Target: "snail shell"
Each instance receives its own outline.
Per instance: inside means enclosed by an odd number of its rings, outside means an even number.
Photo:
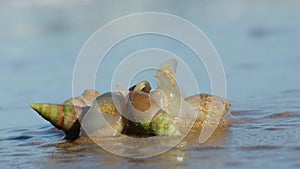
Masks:
[[[45,119],[51,123],[54,126],[59,129],[64,131],[67,139],[73,140],[79,136],[80,128],[80,124],[78,120],[81,116],[83,113],[87,111],[87,107],[82,107],[64,104],[45,104],[33,103],[29,106],[37,112]]]
[[[191,96],[185,99],[185,101],[191,104],[198,111],[197,118],[196,122],[193,127],[194,129],[201,130],[199,137],[199,142],[202,143],[206,141],[213,133],[218,126],[221,121],[222,118],[229,112],[231,105],[229,101],[220,97],[208,94],[199,94],[197,95]]]
[[[121,93],[115,92],[109,92],[101,95],[97,97],[97,98],[93,103],[91,107],[88,111],[83,118],[81,122],[82,128],[83,129],[81,134],[83,135],[96,136],[100,136],[104,137],[109,136],[115,136],[121,133],[124,127],[124,122],[125,122],[120,114],[120,110],[124,110],[125,103],[125,99]]]
[[[175,59],[171,59],[167,61],[160,65],[160,69],[157,70],[155,78],[157,79],[158,85],[157,89],[161,90],[167,98],[167,103],[168,101],[167,108],[168,112],[174,117],[178,117],[181,112],[182,105],[183,99],[182,99],[184,95],[175,78],[175,75],[177,66],[177,62]]]
[[[89,89],[86,89],[82,95],[74,98],[72,98],[64,102],[64,104],[60,104],[34,103],[30,104],[30,107],[33,109],[40,115],[54,126],[59,129],[64,131],[67,139],[73,140],[79,137],[80,129],[80,125],[79,121],[82,116],[88,111],[89,107],[99,94],[100,93],[95,90]]]

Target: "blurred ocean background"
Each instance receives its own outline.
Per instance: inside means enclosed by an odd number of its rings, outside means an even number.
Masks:
[[[180,1],[171,0],[159,1],[123,1],[67,0],[63,1],[55,0],[46,0],[42,1],[34,0],[24,1],[13,0],[0,2],[0,92],[0,120],[0,168],[33,168],[37,166],[41,168],[49,168],[55,166],[59,168],[79,168],[83,167],[96,168],[102,167],[109,168],[161,168],[300,168],[300,80],[299,76],[300,64],[300,9],[300,1],[294,0],[224,0]],[[97,153],[85,146],[85,150],[68,142],[61,147],[62,134],[53,129],[49,123],[44,120],[31,110],[28,104],[34,102],[61,103],[72,96],[72,76],[77,57],[84,44],[93,33],[108,22],[123,16],[138,12],[161,12],[173,14],[188,20],[202,30],[212,42],[220,55],[225,70],[227,81],[227,97],[232,103],[232,117],[234,121],[229,128],[224,131],[222,137],[209,143],[184,149],[175,149],[162,156],[141,160],[124,159],[104,152]],[[111,89],[107,82],[110,77],[104,70],[114,68],[111,59],[124,58],[131,53],[144,48],[157,47],[169,50],[188,61],[192,54],[179,43],[169,39],[149,35],[130,39],[117,46],[108,54],[103,71],[99,71],[96,82],[96,89],[102,92]],[[189,63],[198,72],[197,81],[201,84],[200,92],[210,92],[210,86],[206,72],[201,63]]]

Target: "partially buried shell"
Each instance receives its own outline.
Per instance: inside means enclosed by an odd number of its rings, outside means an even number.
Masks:
[[[110,130],[107,135],[114,135],[114,133],[120,133],[133,136],[144,136],[161,135],[170,136],[182,134],[180,128],[187,130],[192,127],[202,131],[198,141],[203,142],[211,135],[221,118],[223,118],[230,109],[230,105],[229,101],[219,97],[207,94],[198,94],[184,99],[184,96],[176,81],[175,76],[177,61],[172,59],[162,64],[156,74],[158,84],[158,88],[152,91],[149,82],[143,81],[132,87],[129,90],[119,85],[120,93],[106,93],[99,96],[98,92],[94,90],[86,90],[81,96],[68,100],[63,104],[31,104],[29,105],[44,118],[52,123],[56,127],[63,130],[66,134],[67,138],[76,139],[79,135],[80,129],[80,125],[79,121],[84,117],[96,113],[100,110],[103,114],[106,122],[101,119],[95,124],[98,128],[105,129],[104,124],[109,124]]]
[[[64,131],[66,136],[66,138],[71,140],[76,138],[79,137],[80,129],[80,125],[79,121],[82,116],[87,112],[93,101],[99,94],[100,93],[96,91],[91,89],[86,89],[82,95],[68,100],[63,103],[65,104],[56,104],[38,103],[34,103],[30,104],[30,107],[40,114],[42,117],[48,121],[57,128]]]
[[[204,121],[207,117],[208,115],[215,116],[222,118],[223,118],[230,109],[231,105],[229,101],[220,97],[209,94],[199,94],[185,98],[185,102],[186,101],[195,107],[199,113],[198,117],[196,117],[200,120]]]
[[[34,103],[29,105],[45,119],[51,123],[55,127],[64,131],[67,139],[73,140],[79,136],[80,128],[80,124],[78,120],[80,118],[81,114],[87,111],[86,107],[81,107],[72,105],[62,104],[44,104]]]
[[[192,129],[194,131],[200,131],[199,138],[199,142],[202,143],[206,141],[214,132],[216,128],[220,125],[221,121],[226,115],[229,111],[231,107],[231,105],[229,101],[223,98],[209,94],[196,94],[198,95],[191,96],[185,99],[185,101],[192,105],[197,111],[198,112],[196,121]]]

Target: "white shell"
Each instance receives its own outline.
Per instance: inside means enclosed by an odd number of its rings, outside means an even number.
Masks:
[[[103,137],[110,136],[114,136],[118,135],[122,131],[123,125],[122,117],[118,114],[114,115],[101,112],[100,107],[100,105],[101,101],[105,101],[115,106],[119,112],[125,110],[125,99],[121,93],[115,93],[117,92],[114,93],[105,93],[99,96],[93,103],[93,104],[89,110],[81,121],[82,130],[81,135],[87,135],[91,137],[94,136],[99,136]]]
[[[173,117],[178,118],[182,118],[182,114],[184,113],[191,112],[192,106],[185,102],[183,98],[184,98],[184,93],[179,86],[176,80],[175,76],[177,65],[177,61],[174,59],[170,59],[162,64],[161,66],[160,64],[160,69],[156,71],[156,76],[158,83],[158,89],[162,91],[163,91],[167,98],[168,102],[168,111]]]

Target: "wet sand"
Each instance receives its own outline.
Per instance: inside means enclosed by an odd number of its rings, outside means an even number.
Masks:
[[[296,168],[300,166],[299,160],[300,146],[299,142],[300,120],[300,116],[299,112],[282,112],[256,117],[252,116],[263,113],[259,111],[232,111],[233,117],[229,118],[226,127],[219,127],[210,139],[202,145],[198,143],[198,137],[190,137],[185,139],[179,144],[164,154],[150,158],[140,159],[125,158],[114,155],[104,150],[97,145],[90,139],[86,137],[82,137],[72,142],[67,141],[62,139],[63,133],[49,126],[35,127],[15,130],[9,129],[0,131],[1,136],[0,143],[1,168],[30,168],[34,167],[43,168],[81,168],[85,167],[94,168],[130,168],[134,167],[149,168],[197,168],[200,166],[206,168],[214,167],[233,168],[270,167],[279,167]],[[129,138],[98,138],[102,145],[109,146],[114,142],[131,141]],[[154,139],[162,145],[163,141],[171,141],[167,138],[159,137],[148,139]]]

